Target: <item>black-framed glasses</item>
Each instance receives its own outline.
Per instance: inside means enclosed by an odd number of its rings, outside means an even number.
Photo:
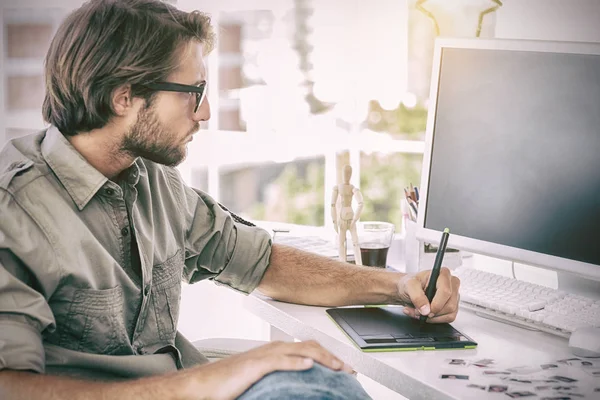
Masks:
[[[196,103],[194,109],[194,113],[198,112],[199,107],[203,102],[206,95],[206,81],[202,81],[197,85],[188,85],[169,82],[157,82],[145,84],[141,85],[149,89],[159,91],[166,91],[195,94],[196,98]]]

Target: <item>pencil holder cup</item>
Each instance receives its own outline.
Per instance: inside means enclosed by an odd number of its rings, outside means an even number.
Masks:
[[[436,257],[438,246],[420,241],[416,238],[417,223],[406,218],[404,222],[405,232],[404,246],[405,273],[414,273],[432,268]],[[444,255],[443,266],[452,270],[462,265],[462,251],[447,247]]]
[[[405,233],[404,244],[404,250],[405,272],[408,273],[415,273],[419,271],[419,257],[421,244],[416,238],[416,234],[417,224],[409,219],[404,219],[404,229]]]

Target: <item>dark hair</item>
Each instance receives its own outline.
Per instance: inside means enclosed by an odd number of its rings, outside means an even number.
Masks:
[[[126,84],[131,84],[132,95],[144,98],[149,106],[153,92],[138,85],[163,80],[178,67],[184,45],[194,40],[202,44],[206,55],[214,47],[214,33],[208,15],[198,11],[185,12],[159,0],[90,0],[67,17],[61,25],[53,39],[45,60],[45,74],[46,92],[43,104],[43,117],[45,121],[55,126],[66,136],[104,127],[115,114],[112,105],[112,95],[115,89]]]

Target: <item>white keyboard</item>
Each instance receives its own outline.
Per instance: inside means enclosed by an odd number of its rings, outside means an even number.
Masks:
[[[472,310],[483,316],[531,329],[543,331],[560,336],[569,337],[572,332],[581,327],[591,326],[600,327],[600,300],[593,299],[571,294],[558,290],[471,268],[460,268],[452,273],[461,279],[460,297],[461,307]]]
[[[337,245],[318,236],[294,236],[287,234],[276,233],[274,240],[275,243],[281,244],[297,248],[323,256],[333,258],[338,258],[339,254]],[[353,253],[352,246],[348,246],[349,248],[347,252],[349,259],[353,259]]]

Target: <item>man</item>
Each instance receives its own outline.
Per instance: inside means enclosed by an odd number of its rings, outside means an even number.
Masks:
[[[412,276],[350,265],[271,243],[266,231],[239,223],[208,196],[186,186],[174,167],[184,159],[187,145],[200,122],[210,119],[210,107],[205,97],[206,73],[203,59],[212,48],[213,36],[208,17],[200,12],[186,13],[157,0],[91,0],[66,18],[53,39],[46,60],[46,96],[42,110],[50,129],[9,142],[0,154],[0,397],[11,399],[121,399],[270,398],[331,398],[367,398],[348,366],[315,342],[274,343],[210,364],[176,332],[182,279],[192,283],[209,278],[248,294],[256,288],[275,299],[303,304],[334,306],[357,304],[406,304],[405,312],[416,319],[423,312],[431,323],[451,322],[457,314],[459,280],[443,269],[435,298],[430,305],[423,291],[429,271]]]

